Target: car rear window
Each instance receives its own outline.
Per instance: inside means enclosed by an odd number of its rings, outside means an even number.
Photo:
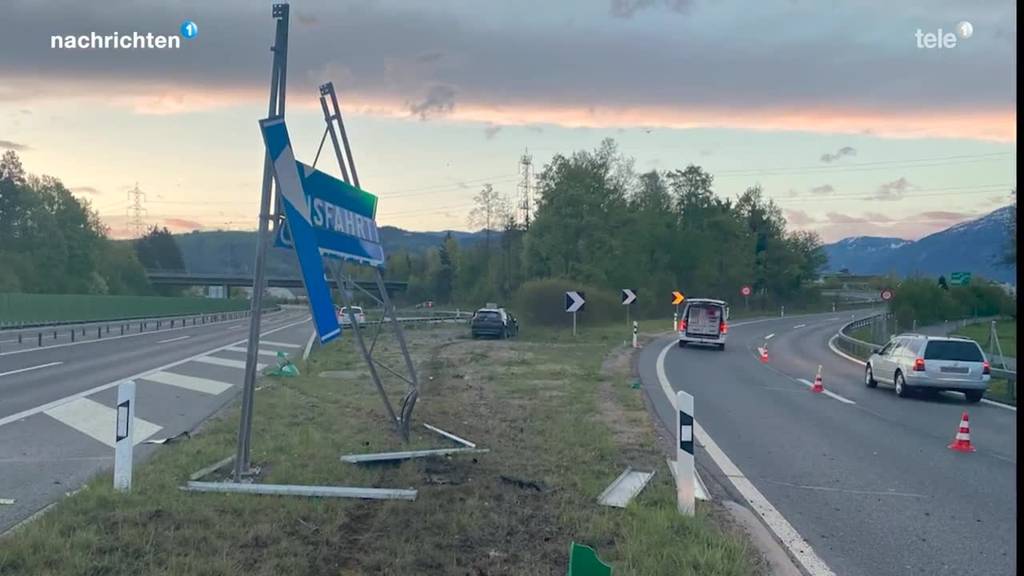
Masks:
[[[477,313],[477,318],[481,319],[492,320],[500,320],[500,315],[498,312],[490,311],[481,311]]]
[[[972,342],[960,341],[947,341],[937,340],[928,342],[925,352],[925,359],[977,362],[981,362],[983,358],[982,352],[976,344]]]

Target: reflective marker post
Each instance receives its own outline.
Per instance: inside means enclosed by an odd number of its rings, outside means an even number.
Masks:
[[[114,489],[121,492],[129,492],[131,488],[132,471],[135,387],[135,381],[125,381],[118,386],[115,434],[115,456],[113,482]]]
[[[677,417],[676,423],[677,439],[676,479],[677,503],[679,512],[684,515],[691,516],[695,515],[695,502],[694,446],[693,433],[694,422],[693,413],[693,396],[683,391],[677,391],[675,401]]]
[[[637,343],[638,325],[637,321],[633,321],[632,336],[632,348],[637,348],[638,347]]]

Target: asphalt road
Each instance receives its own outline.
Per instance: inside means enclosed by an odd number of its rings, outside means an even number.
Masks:
[[[733,324],[726,351],[694,347],[679,349],[671,336],[649,343],[641,353],[638,366],[645,386],[667,428],[674,430],[674,414],[657,372],[659,356],[664,359],[663,374],[670,388],[694,395],[696,421],[734,465],[801,536],[825,565],[815,573],[847,575],[999,575],[1016,573],[1016,411],[988,404],[969,404],[955,392],[900,400],[885,384],[870,390],[863,384],[863,367],[828,350],[827,341],[851,315],[831,313]],[[708,486],[728,489],[730,499],[744,501],[736,487],[737,470],[730,470],[733,479],[725,477],[705,446],[697,447],[697,465]],[[968,410],[975,453],[965,454],[948,450],[964,410]],[[824,386],[832,395],[811,393],[809,384],[821,364]],[[760,362],[755,349],[767,341],[769,363]]]
[[[240,320],[65,344],[0,353],[0,499],[13,499],[15,504],[0,504],[0,533],[82,485],[92,476],[112,466],[116,386],[122,380],[136,379],[136,458],[144,457],[160,447],[141,443],[147,439],[167,438],[194,428],[239,392],[243,377],[248,319]],[[278,350],[292,356],[300,355],[312,331],[306,310],[286,310],[265,316],[261,328],[260,362],[274,366]]]

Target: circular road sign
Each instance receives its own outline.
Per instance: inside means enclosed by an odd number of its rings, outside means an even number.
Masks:
[[[751,290],[750,286],[743,286],[741,289],[741,294],[744,296],[748,296],[750,295],[752,290]]]
[[[890,301],[893,297],[893,291],[888,288],[881,290],[880,296],[883,301]]]

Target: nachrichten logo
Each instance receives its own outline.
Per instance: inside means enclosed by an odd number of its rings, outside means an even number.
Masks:
[[[58,49],[71,49],[92,50],[103,49],[126,50],[153,49],[180,49],[182,37],[190,41],[198,35],[198,26],[194,21],[186,20],[180,26],[180,35],[163,35],[150,32],[144,34],[136,31],[128,33],[114,32],[110,34],[100,34],[96,32],[79,35],[51,35],[50,40],[51,48]]]

